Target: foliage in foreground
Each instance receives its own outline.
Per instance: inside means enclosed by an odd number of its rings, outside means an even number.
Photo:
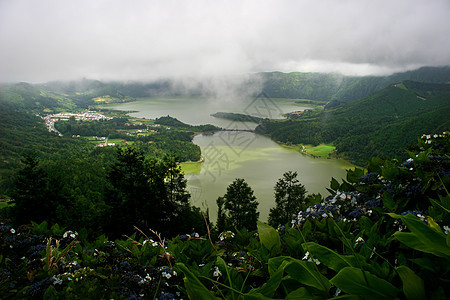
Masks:
[[[332,179],[330,189],[331,195],[298,213],[291,226],[274,228],[259,221],[256,232],[243,229],[224,232],[216,238],[197,234],[181,235],[167,242],[150,230],[137,230],[134,235],[113,241],[103,235],[94,240],[87,240],[85,231],[71,232],[56,225],[49,227],[45,222],[15,229],[7,225],[0,226],[0,298],[112,298],[145,299],[149,298],[168,299],[267,299],[271,298],[304,299],[344,298],[351,299],[444,299],[449,297],[450,248],[449,223],[450,212],[449,175],[449,134],[442,135],[426,136],[409,153],[411,158],[403,163],[393,160],[371,159],[367,172],[360,169],[348,171],[347,179],[340,183]]]

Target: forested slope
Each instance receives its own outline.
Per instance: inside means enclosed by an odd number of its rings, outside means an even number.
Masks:
[[[351,160],[356,163],[363,165],[366,157],[376,156],[387,157],[405,157],[406,153],[402,150],[417,136],[431,132],[442,132],[450,129],[450,85],[440,84],[430,84],[407,81],[406,82],[390,86],[368,97],[357,100],[337,108],[323,111],[309,111],[297,118],[283,121],[274,121],[266,120],[257,128],[257,132],[269,134],[273,138],[281,142],[293,144],[316,144],[334,142],[338,154]]]
[[[411,71],[398,73],[386,76],[345,76],[341,74],[311,73],[291,73],[271,72],[259,74],[264,81],[263,90],[269,97],[276,98],[310,99],[331,101],[327,107],[330,108],[364,97],[368,96],[389,85],[407,80],[430,83],[450,83],[450,67],[424,67],[419,69]]]

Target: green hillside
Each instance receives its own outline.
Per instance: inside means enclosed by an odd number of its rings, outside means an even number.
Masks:
[[[257,132],[269,134],[273,138],[284,143],[295,144],[311,144],[315,145],[333,142],[337,150],[337,154],[363,166],[365,157],[377,156],[386,157],[405,157],[406,153],[402,150],[413,140],[422,134],[446,131],[450,129],[450,84],[429,84],[406,81],[401,84],[392,85],[370,96],[352,102],[337,108],[323,111],[310,111],[296,118],[283,121],[265,121],[257,128]]]
[[[364,97],[368,96],[389,85],[407,80],[430,83],[450,83],[450,67],[424,67],[413,71],[397,73],[387,76],[346,76],[339,74],[311,73],[291,73],[271,72],[258,74],[264,80],[263,91],[269,96],[275,98],[291,98],[296,99],[303,98],[330,101],[327,107],[331,108]]]

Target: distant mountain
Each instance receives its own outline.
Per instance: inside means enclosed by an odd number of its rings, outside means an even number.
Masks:
[[[365,158],[374,156],[383,157],[405,157],[404,149],[419,136],[430,133],[438,133],[450,130],[450,84],[435,84],[404,81],[404,82],[391,85],[369,96],[351,102],[333,109],[321,111],[310,111],[288,120],[280,121],[265,121],[257,128],[258,132],[267,134],[276,140],[286,143],[297,144],[309,144],[334,143],[340,156],[348,158],[354,162],[363,165]]]
[[[339,74],[315,73],[290,73],[272,72],[259,74],[264,81],[263,90],[269,96],[275,98],[312,99],[330,101],[326,108],[331,108],[369,95],[384,88],[389,85],[407,80],[429,83],[450,83],[450,65],[443,67],[424,67],[416,70],[394,74],[387,76],[346,76]]]

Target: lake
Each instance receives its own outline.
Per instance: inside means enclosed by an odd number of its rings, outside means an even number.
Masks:
[[[221,131],[211,135],[199,135],[194,138],[194,143],[200,146],[204,160],[202,163],[183,164],[188,182],[188,189],[192,197],[192,204],[199,207],[203,210],[209,209],[211,219],[215,222],[217,215],[216,199],[226,193],[226,187],[237,178],[243,178],[253,189],[259,205],[260,219],[266,221],[271,207],[275,207],[274,192],[274,187],[278,179],[287,171],[297,171],[299,180],[305,187],[309,193],[320,193],[324,196],[328,194],[326,189],[329,185],[332,176],[337,179],[345,178],[346,174],[345,170],[354,167],[347,162],[341,160],[307,157],[296,151],[279,145],[267,137],[244,131]],[[294,111],[300,111],[305,109],[289,99],[273,99],[262,97],[237,101],[218,101],[213,99],[199,98],[183,98],[146,98],[127,103],[108,105],[109,108],[127,111],[135,111],[128,115],[135,117],[152,119],[162,116],[169,115],[178,119],[183,122],[194,125],[205,124],[211,124],[230,129],[254,129],[257,124],[246,122],[239,122],[215,118],[210,115],[218,111],[242,113],[265,118],[282,118],[283,113]]]

